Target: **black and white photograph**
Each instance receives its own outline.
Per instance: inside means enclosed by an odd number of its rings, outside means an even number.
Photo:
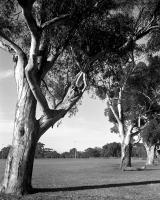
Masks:
[[[0,200],[156,200],[160,199],[160,0],[0,0],[0,147]]]

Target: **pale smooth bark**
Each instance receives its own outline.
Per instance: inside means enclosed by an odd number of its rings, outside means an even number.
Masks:
[[[51,114],[50,118],[43,116],[38,120],[35,118],[36,114],[36,110],[37,100],[34,95],[24,73],[26,71],[24,70],[26,62],[21,58],[19,58],[15,70],[15,75],[17,86],[18,99],[17,101],[15,117],[13,137],[12,146],[10,151],[8,157],[6,165],[4,178],[2,182],[0,187],[0,191],[6,193],[11,193],[20,194],[29,193],[32,189],[32,183],[31,185],[34,157],[35,153],[36,145],[40,137],[52,126],[60,119],[65,116],[65,115],[79,99],[83,95],[81,94],[75,96],[74,92],[69,88],[68,92],[66,93],[66,97],[59,106],[63,108],[58,110],[51,110]],[[73,97],[74,101],[70,101]]]
[[[155,145],[149,145],[146,143],[144,143],[145,148],[146,150],[147,156],[146,165],[154,165],[155,150]]]
[[[118,110],[118,114],[114,109],[114,108],[110,102],[110,108],[115,117],[118,124],[118,128],[121,141],[121,160],[120,167],[123,171],[124,170],[126,166],[127,167],[131,166],[131,157],[130,146],[129,146],[131,142],[132,134],[133,136],[132,129],[133,128],[132,124],[129,125],[126,131],[122,115],[122,106],[121,102],[122,96],[122,89],[119,93],[118,106],[117,105]]]
[[[24,80],[22,91],[20,89],[19,92],[20,92],[16,108],[14,128],[12,144],[8,157],[6,164],[5,173],[3,181],[1,185],[1,191],[7,193],[12,193],[21,194],[29,192],[31,189],[31,181],[33,165],[36,144],[38,140],[38,136],[39,126],[38,122],[35,118],[36,106],[36,102],[34,97],[32,93],[26,80]]]

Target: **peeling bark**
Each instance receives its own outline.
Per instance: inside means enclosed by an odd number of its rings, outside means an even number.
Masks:
[[[131,142],[132,132],[131,134],[132,125],[129,126],[127,131],[124,131],[124,128],[122,122],[119,127],[119,132],[121,132],[121,162],[120,166],[123,171],[126,167],[131,167],[131,162],[132,146]]]
[[[32,189],[31,182],[32,174],[34,158],[35,151],[38,135],[39,130],[39,126],[35,118],[36,106],[36,101],[32,93],[26,80],[24,80],[23,89],[22,87],[21,95],[17,95],[19,96],[16,108],[14,127],[12,146],[10,150],[6,164],[5,172],[3,181],[0,188],[1,192],[21,194],[27,193]]]
[[[123,143],[121,146],[121,165],[120,166],[122,170],[125,170],[126,167],[131,167],[131,143],[130,143],[127,145]]]

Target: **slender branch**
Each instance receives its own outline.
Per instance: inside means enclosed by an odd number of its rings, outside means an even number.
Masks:
[[[109,105],[112,112],[117,121],[117,123],[121,123],[121,121],[118,116],[115,110],[110,102],[109,101]]]
[[[134,40],[135,41],[136,41],[142,38],[152,31],[152,30],[159,29],[160,29],[160,26],[156,25],[157,26],[152,26],[149,28],[143,31],[136,35],[136,36]]]
[[[41,79],[49,94],[54,98],[53,94],[51,93],[48,87],[46,81],[45,83],[44,79]]]
[[[152,24],[155,20],[155,16],[153,16],[149,23],[144,27],[144,30],[148,30],[151,26],[152,28]]]
[[[134,27],[136,29],[141,18],[144,10],[144,6],[140,11],[137,19]]]
[[[70,14],[66,14],[62,15],[58,17],[56,17],[42,24],[41,27],[43,29],[48,28],[48,27],[61,21],[70,17]]]
[[[60,102],[57,102],[59,103],[55,106],[56,110],[63,102],[66,96],[69,89],[71,85],[72,84],[68,84],[64,90],[65,91],[63,96]]]
[[[119,47],[118,51],[122,52],[127,50],[131,48],[132,50],[131,46],[132,48],[133,44],[135,44],[136,41],[142,38],[152,31],[153,30],[160,29],[160,26],[159,25],[155,25],[155,26],[148,27],[148,28],[142,31],[142,29],[138,31],[139,32],[134,35],[136,36],[133,36],[129,37],[125,43],[120,47]]]
[[[148,99],[149,99],[149,100],[152,104],[153,101],[148,95],[143,92],[142,92],[138,90],[136,91],[141,94]]]
[[[5,51],[8,52],[12,51],[11,50],[11,49],[8,45],[4,44],[1,40],[0,42],[0,48]]]

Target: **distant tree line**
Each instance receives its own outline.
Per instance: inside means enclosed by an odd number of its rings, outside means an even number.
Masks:
[[[115,142],[104,145],[102,148],[98,147],[92,148],[91,147],[86,149],[83,151],[79,151],[75,148],[70,149],[70,151],[61,153],[59,153],[56,151],[50,148],[45,148],[45,144],[39,142],[37,145],[35,156],[35,158],[78,158],[85,158],[96,157],[94,158],[103,157],[107,157],[105,158],[113,157],[117,158],[121,156],[121,147],[120,143],[117,143]],[[132,157],[145,158],[146,156],[146,152],[143,144],[139,143],[135,145],[134,144],[132,151]],[[0,152],[0,159],[6,159],[10,150],[11,146],[6,146],[8,147],[3,147]]]

